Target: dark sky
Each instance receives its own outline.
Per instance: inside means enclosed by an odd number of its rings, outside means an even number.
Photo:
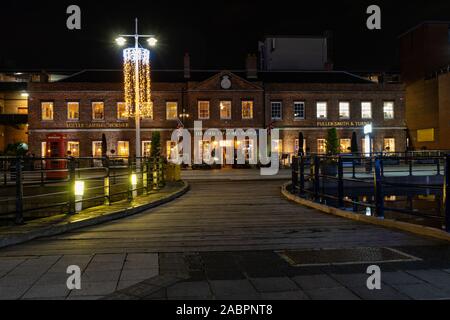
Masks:
[[[2,0],[0,6],[0,69],[44,69],[121,68],[121,50],[115,46],[114,39],[118,33],[132,33],[134,16],[139,18],[141,32],[157,34],[159,41],[158,46],[153,52],[153,67],[160,69],[174,69],[182,66],[184,52],[190,52],[192,68],[229,69],[243,69],[246,53],[257,51],[257,41],[267,34],[284,35],[318,35],[329,29],[334,32],[334,61],[338,69],[358,70],[363,69],[396,69],[398,64],[397,36],[422,20],[441,20],[450,21],[450,0],[374,1],[342,0],[326,1],[317,0],[307,1],[300,0],[294,1],[278,0],[266,1],[204,0],[166,1],[153,0],[139,1],[128,0],[119,2],[92,0],[88,2],[75,0],[67,1],[21,1]],[[382,31],[370,31],[365,27],[367,16],[366,9],[369,4],[379,4],[382,10]],[[66,28],[66,7],[71,4],[80,5],[82,12],[82,31],[71,31]]]

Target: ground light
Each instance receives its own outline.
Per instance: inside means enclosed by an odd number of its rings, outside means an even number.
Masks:
[[[135,198],[137,197],[137,174],[132,174],[131,177],[132,194],[132,197]]]
[[[75,191],[74,189],[75,195],[75,212],[79,213],[82,209],[82,202],[84,194],[85,186],[85,182],[83,181],[75,181]]]

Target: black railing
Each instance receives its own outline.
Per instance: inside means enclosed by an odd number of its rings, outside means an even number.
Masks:
[[[21,157],[0,157],[0,172],[3,178],[0,187],[0,215],[1,221],[14,219],[15,223],[20,224],[26,219],[48,216],[64,213],[73,214],[87,208],[103,204],[109,205],[114,202],[126,199],[130,201],[138,195],[144,195],[157,191],[164,186],[164,170],[165,162],[162,157],[154,158],[105,157],[98,158],[94,157],[39,158]]]
[[[363,155],[347,155],[329,156],[313,154],[292,158],[292,177],[291,192],[305,198],[318,202],[344,209],[384,218],[386,214],[391,218],[409,221],[445,229],[450,233],[450,155],[425,157],[400,154],[378,154],[367,157]]]

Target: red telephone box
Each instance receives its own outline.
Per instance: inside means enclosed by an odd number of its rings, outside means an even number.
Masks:
[[[48,134],[46,140],[46,153],[45,151],[46,158],[60,158],[62,159],[49,159],[45,161],[45,165],[47,170],[64,170],[62,171],[50,171],[46,172],[46,179],[66,179],[69,173],[63,169],[67,169],[67,160],[62,158],[67,157],[67,136],[63,134]]]

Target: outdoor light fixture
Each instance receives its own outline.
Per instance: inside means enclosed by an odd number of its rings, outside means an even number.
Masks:
[[[152,37],[151,36],[148,40],[147,38],[147,41],[149,45],[149,46],[153,47],[156,46],[158,40],[156,38]]]
[[[138,180],[137,178],[137,174],[132,174],[131,177],[132,194],[132,197],[135,198],[137,197],[137,184]]]
[[[115,40],[117,44],[117,45],[122,46],[124,46],[126,43],[126,39],[123,37],[119,37],[115,39]]]
[[[23,92],[22,94],[21,92],[21,97],[28,98],[29,96],[29,94],[25,92]]]
[[[85,182],[83,181],[75,181],[75,212],[77,213],[81,211],[82,211],[82,207],[83,203],[82,202],[84,194],[85,184]]]
[[[372,124],[368,124],[364,126],[364,134],[366,134],[364,135],[371,134],[373,130],[373,126]]]

